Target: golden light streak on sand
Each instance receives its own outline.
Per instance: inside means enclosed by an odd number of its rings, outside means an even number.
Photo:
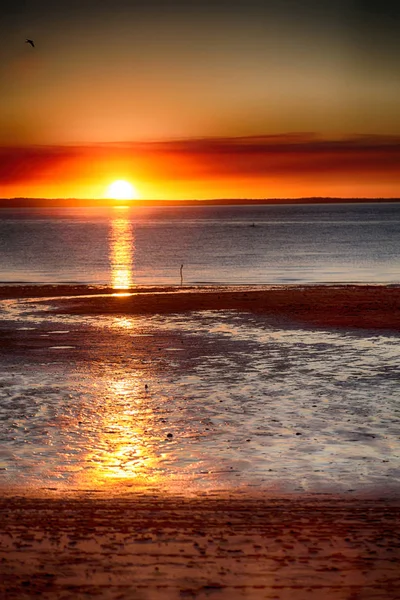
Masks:
[[[97,428],[97,438],[93,439],[93,450],[86,455],[85,461],[90,468],[81,471],[79,475],[79,486],[83,483],[91,488],[113,488],[122,485],[132,486],[137,490],[155,484],[158,477],[157,466],[160,458],[154,455],[154,441],[149,430],[152,430],[153,412],[146,404],[146,390],[140,374],[129,378],[114,379],[111,373],[104,389],[99,392],[104,398],[99,409],[101,420]]]
[[[109,240],[110,244],[109,248],[110,252],[111,274],[112,285],[113,289],[120,290],[127,290],[133,285],[133,268],[134,246],[134,236],[130,220],[126,218],[117,218],[112,220],[111,225],[111,230]]]
[[[136,323],[134,319],[134,318],[122,316],[118,316],[113,319],[113,328],[117,329],[130,330],[135,330],[136,328]],[[130,294],[113,294],[113,296],[127,296]]]

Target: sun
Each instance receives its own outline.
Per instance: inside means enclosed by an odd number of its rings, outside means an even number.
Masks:
[[[115,180],[107,187],[106,197],[113,199],[120,200],[130,200],[138,198],[137,192],[132,184],[125,180]]]

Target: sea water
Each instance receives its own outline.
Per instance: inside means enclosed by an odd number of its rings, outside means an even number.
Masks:
[[[310,205],[154,207],[0,209],[0,282],[109,284],[117,288],[145,285],[179,284],[181,264],[184,284],[225,284],[400,283],[400,203],[331,203]]]

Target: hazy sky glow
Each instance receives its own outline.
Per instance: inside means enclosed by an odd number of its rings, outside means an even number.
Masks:
[[[131,180],[142,198],[168,198],[343,196],[400,196],[400,34],[400,4],[383,1],[272,0],[167,2],[124,0],[15,0],[3,2],[0,12],[0,197],[28,196],[51,197],[103,197],[105,188],[115,179]],[[35,40],[36,48],[24,43],[26,38]]]

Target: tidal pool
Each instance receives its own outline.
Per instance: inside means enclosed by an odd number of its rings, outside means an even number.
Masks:
[[[299,492],[343,492],[398,491],[400,487],[400,337],[376,332],[326,331],[296,328],[246,313],[210,311],[168,316],[118,317],[111,316],[81,317],[54,314],[51,310],[39,311],[34,301],[3,301],[2,335],[5,342],[0,353],[0,480],[3,486],[80,490],[147,491],[186,494],[226,491],[264,490],[274,493]]]

